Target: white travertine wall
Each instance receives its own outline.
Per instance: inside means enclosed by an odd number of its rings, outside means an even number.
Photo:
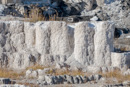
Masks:
[[[93,27],[92,28],[89,22],[81,22],[80,24],[79,22],[77,26],[76,26],[74,34],[75,42],[74,54],[75,58],[79,63],[87,65],[91,65],[93,64],[94,56],[94,38],[93,40],[95,31]]]
[[[33,48],[35,47],[36,41],[36,35],[35,24],[33,23],[31,23],[27,22],[29,23],[24,23],[24,27],[25,37],[25,42],[27,46],[28,49]]]
[[[33,23],[18,21],[0,21],[0,66],[2,67],[6,67],[19,70],[24,69],[29,66],[36,64],[47,65],[54,65],[57,63],[64,63],[67,61],[72,57],[72,61],[76,61],[77,62],[71,64],[76,64],[84,66],[84,67],[89,66],[104,67],[110,66],[115,67],[123,67],[125,66],[130,67],[130,58],[129,53],[119,54],[121,53],[112,53],[114,48],[113,45],[114,29],[114,25],[110,22],[95,22],[97,23],[85,22],[75,23],[72,25],[65,22],[54,21],[42,22]]]
[[[115,51],[114,50],[113,43],[114,35],[114,31],[115,27],[114,29],[114,24],[113,24],[109,22],[98,22],[96,25],[96,29],[94,37],[95,55],[94,53],[95,58],[94,56],[94,62],[96,66],[110,66],[111,64],[111,52]]]
[[[115,67],[123,68],[124,67],[130,67],[130,52],[120,53],[118,53],[112,52],[111,56],[112,60],[112,66]]]
[[[64,22],[50,22],[49,27],[50,25],[51,30],[49,31],[51,32],[50,39],[50,50],[52,51],[50,51],[52,55],[59,55],[57,54],[64,55],[68,55],[73,54],[71,52],[72,48],[70,47],[69,38],[69,29],[67,28],[67,24]]]
[[[44,23],[42,23],[38,22],[35,26],[35,32],[36,30],[35,35],[36,35],[35,38],[35,47],[36,49],[39,53],[44,55],[45,54],[49,54],[50,46],[50,37],[49,26],[48,28],[49,24],[48,22]]]

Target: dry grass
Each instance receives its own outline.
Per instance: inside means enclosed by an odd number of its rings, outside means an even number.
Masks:
[[[63,69],[59,70],[61,69],[56,69],[55,71],[51,70],[46,74],[58,75],[56,76],[61,75],[66,75],[77,76],[75,75],[87,76],[87,73],[85,73],[79,70],[72,70],[74,71],[70,70],[61,70]]]
[[[123,52],[124,52],[128,51],[126,47],[122,48],[124,47],[120,48],[120,51]]]
[[[110,78],[115,78],[119,81],[117,82],[122,82],[128,80],[130,80],[130,75],[124,75],[120,72],[122,71],[116,70],[115,70],[111,72],[107,72],[103,74],[104,73],[100,73],[103,77]]]
[[[39,86],[35,84],[25,83],[18,83],[18,84],[27,86],[32,87],[39,87]]]
[[[18,72],[11,70],[0,68],[0,77],[7,78],[16,79],[20,79],[20,78],[25,76],[25,73],[23,72],[18,73]]]
[[[33,70],[41,69],[48,68],[48,66],[44,66],[37,64],[26,68],[26,70],[32,69]]]
[[[60,85],[56,86],[57,87],[74,87],[73,84],[58,84]]]
[[[29,13],[29,19],[26,15],[25,17],[26,21],[32,22],[43,21],[56,21],[56,19],[58,16],[58,12],[56,10],[56,14],[52,16],[48,16],[50,17],[48,18],[44,16],[43,15],[41,9],[35,8],[31,9],[31,11]]]

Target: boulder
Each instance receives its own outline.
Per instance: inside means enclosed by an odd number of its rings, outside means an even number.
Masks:
[[[101,67],[97,66],[88,66],[86,70],[88,72],[93,73],[97,73],[101,72]]]
[[[31,77],[36,78],[38,77],[38,72],[36,71],[32,71],[31,76]]]
[[[94,76],[94,80],[97,81],[101,79],[103,77],[101,75],[95,74]]]
[[[90,81],[94,81],[94,79],[95,79],[93,75],[89,75],[91,76],[88,76],[88,80]]]
[[[67,83],[72,84],[74,83],[73,78],[72,76],[66,75],[66,77]]]
[[[26,76],[27,78],[31,77],[32,71],[34,70],[30,69],[26,71]]]
[[[130,81],[124,81],[123,84],[125,86],[130,86]]]
[[[0,84],[11,84],[11,80],[7,78],[0,78]]]
[[[26,78],[38,78],[38,71],[30,69],[26,71]]]
[[[79,78],[75,76],[74,78],[73,76],[74,84],[78,84],[79,82]]]
[[[82,76],[83,83],[85,83],[89,81],[88,77],[86,76]]]
[[[38,80],[43,81],[45,81],[45,77],[43,76],[38,76]]]
[[[53,82],[52,76],[46,75],[45,76],[45,81],[48,82],[46,83],[50,85],[54,83]]]
[[[43,70],[39,69],[36,71],[38,72],[38,76],[43,76],[47,73]]]
[[[130,52],[120,53],[113,53],[115,52],[111,53],[112,65],[114,67],[122,68],[125,67],[130,67]]]

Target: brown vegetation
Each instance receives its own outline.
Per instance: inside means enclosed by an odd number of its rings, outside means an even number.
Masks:
[[[57,15],[58,17],[58,12],[56,10],[56,14],[52,16],[50,14],[49,17],[45,17],[43,14],[41,9],[37,8],[35,8],[31,9],[31,11],[29,12],[29,16],[28,18],[25,14],[26,21],[32,22],[43,21],[56,21]]]
[[[117,70],[115,70],[113,71],[104,73],[100,73],[103,77],[110,78],[115,78],[119,81],[117,82],[122,82],[128,80],[130,80],[130,75],[123,75],[121,71]]]
[[[122,48],[120,48],[121,53],[122,52],[124,52],[128,51],[126,47]]]
[[[60,69],[62,70],[58,69],[54,70],[53,69],[51,70],[46,74],[59,75],[66,75],[77,76],[75,75],[87,76],[88,74],[83,72],[80,70],[67,70],[69,69],[64,70]]]
[[[0,68],[0,77],[7,78],[16,79],[20,79],[20,78],[25,76],[25,73],[23,72],[19,72],[19,73],[12,70],[11,70]]]
[[[34,65],[26,68],[26,70],[32,69],[33,70],[41,69],[48,68],[48,66],[44,66],[37,64]]]
[[[39,86],[35,84],[25,83],[18,83],[18,84],[27,86],[32,87],[39,87]]]

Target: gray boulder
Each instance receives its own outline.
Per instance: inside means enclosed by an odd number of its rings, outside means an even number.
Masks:
[[[11,84],[11,80],[7,78],[0,78],[0,84]]]
[[[73,78],[72,76],[66,75],[66,77],[67,83],[72,84],[74,83]]]
[[[31,77],[32,71],[34,70],[30,69],[26,71],[26,76],[27,78]]]
[[[126,67],[130,67],[130,53],[129,52],[121,53],[114,53],[114,51],[111,55],[112,61],[112,66],[115,67],[121,68]]]
[[[54,84],[53,79],[52,80],[53,76],[45,75],[45,81],[46,81],[48,85]]]
[[[94,81],[94,79],[95,79],[93,75],[89,75],[91,76],[88,76],[88,80],[90,81]]]
[[[95,74],[96,75],[92,75],[94,76],[94,80],[97,81],[98,81],[103,77],[101,75]]]
[[[81,80],[76,76],[74,76],[73,79],[75,84],[79,84],[79,80]]]
[[[124,81],[123,84],[125,86],[130,86],[130,81]]]

